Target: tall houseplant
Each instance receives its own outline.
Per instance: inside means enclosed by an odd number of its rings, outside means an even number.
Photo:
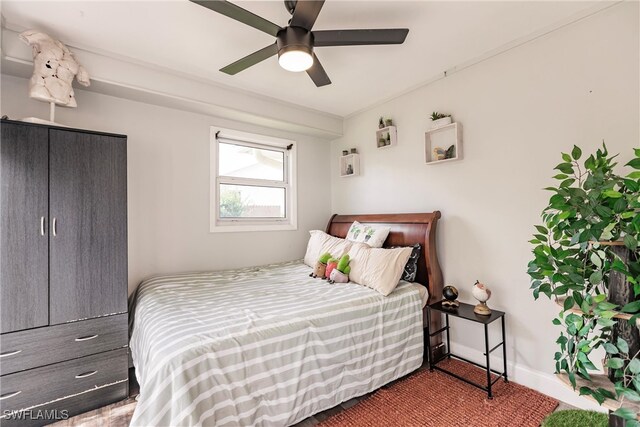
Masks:
[[[640,271],[638,242],[640,235],[640,149],[634,149],[634,158],[625,165],[629,171],[625,177],[614,173],[615,156],[609,156],[605,144],[581,163],[582,150],[575,145],[571,153],[562,153],[563,162],[556,166],[558,185],[546,188],[553,193],[541,216],[545,224],[535,226],[537,231],[532,240],[534,258],[528,265],[534,299],[543,294],[560,302],[562,309],[553,323],[564,328],[557,341],[559,348],[555,355],[556,373],[566,373],[572,385],[576,389],[576,375],[591,383],[591,372],[597,369],[590,357],[594,349],[603,347],[606,352],[606,364],[613,384],[609,389],[585,386],[579,389],[580,395],[590,395],[601,404],[607,399],[640,401],[640,343],[624,338],[629,336],[618,331],[633,328],[637,337],[636,321],[640,316]],[[609,293],[609,283],[621,277],[627,289],[628,301],[623,305],[613,303]],[[635,413],[622,405],[614,414],[627,420],[627,426],[638,425]],[[619,320],[625,313],[630,319]]]

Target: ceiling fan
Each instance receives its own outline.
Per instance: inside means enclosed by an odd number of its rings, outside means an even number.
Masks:
[[[295,72],[306,71],[317,87],[328,85],[331,81],[314,52],[314,47],[399,44],[404,42],[409,30],[405,28],[387,29],[311,30],[324,4],[324,0],[285,0],[285,6],[292,16],[287,26],[281,27],[234,4],[224,0],[189,0],[195,3],[276,37],[275,43],[257,51],[219,70],[227,74],[234,75],[272,56],[277,54],[279,63],[284,69]]]

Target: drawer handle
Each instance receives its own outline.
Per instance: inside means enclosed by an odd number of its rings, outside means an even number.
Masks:
[[[4,400],[15,396],[21,393],[23,391],[15,391],[17,392],[7,393],[0,396],[0,400]]]
[[[78,342],[79,342],[91,340],[96,338],[100,335],[96,334],[94,335],[87,336],[76,338],[75,341]]]
[[[99,371],[95,370],[93,371],[87,372],[80,374],[76,375],[75,378],[78,379],[86,378],[96,374]]]
[[[8,352],[2,353],[0,354],[0,358],[2,358],[12,356],[22,352],[22,350],[17,350],[15,351]]]

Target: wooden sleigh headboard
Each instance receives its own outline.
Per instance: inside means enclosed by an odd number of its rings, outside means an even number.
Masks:
[[[418,243],[423,247],[418,264],[416,282],[426,286],[429,292],[429,304],[442,299],[443,278],[438,260],[436,244],[436,232],[437,222],[441,215],[439,211],[428,213],[387,214],[343,215],[333,214],[326,228],[326,233],[341,238],[345,238],[349,228],[354,221],[392,227],[383,247],[400,246],[412,246]]]

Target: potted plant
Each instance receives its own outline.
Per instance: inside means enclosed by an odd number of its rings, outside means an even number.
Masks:
[[[391,140],[390,133],[387,133],[386,137],[386,141],[385,145],[391,145]]]
[[[388,118],[386,119],[385,120],[385,127],[388,127],[393,126],[393,120],[389,118]]]
[[[575,145],[571,153],[562,153],[563,162],[556,166],[558,185],[546,188],[553,193],[541,216],[545,224],[535,226],[537,231],[532,240],[534,259],[527,265],[535,300],[542,294],[559,302],[562,310],[552,324],[565,327],[557,341],[559,348],[555,355],[556,373],[565,375],[575,390],[579,378],[582,385],[579,389],[580,395],[590,395],[601,404],[607,399],[616,399],[621,403],[613,415],[627,420],[627,425],[637,425],[637,414],[625,406],[625,401],[640,401],[640,340],[638,334],[637,321],[640,316],[640,251],[637,243],[640,238],[640,149],[634,149],[635,157],[625,165],[630,169],[626,176],[617,175],[614,171],[616,164],[604,146],[581,163],[582,150]],[[610,388],[592,386],[592,373],[597,369],[590,356],[596,348],[603,348],[607,354],[603,365],[609,370]]]
[[[451,115],[447,115],[434,111],[431,116],[432,124],[432,128],[435,128],[447,125],[452,123]]]
[[[379,129],[383,129],[385,126],[383,117],[381,116],[379,119]]]

